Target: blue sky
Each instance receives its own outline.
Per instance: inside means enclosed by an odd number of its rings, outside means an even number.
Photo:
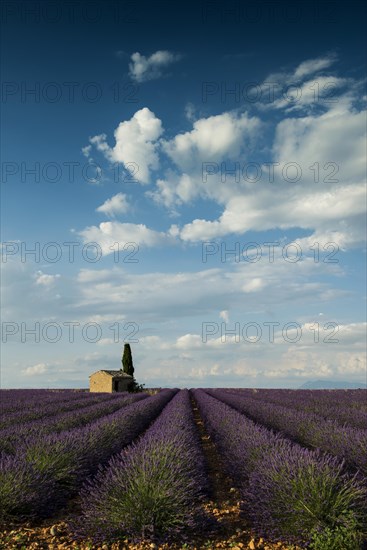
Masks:
[[[101,368],[119,368],[124,341],[131,342],[138,380],[149,386],[215,386],[298,387],[309,379],[321,378],[363,383],[366,379],[365,330],[366,92],[362,2],[336,3],[222,2],[157,3],[79,2],[30,2],[3,2],[1,15],[3,32],[2,57],[2,359],[2,387],[86,387],[90,373]]]

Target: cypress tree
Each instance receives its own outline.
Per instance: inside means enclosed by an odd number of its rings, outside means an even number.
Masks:
[[[134,372],[133,362],[132,357],[130,345],[128,343],[124,345],[124,349],[122,359],[123,372],[132,376],[133,376]]]

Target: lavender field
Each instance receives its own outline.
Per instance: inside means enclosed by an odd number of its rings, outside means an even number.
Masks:
[[[357,550],[365,547],[367,505],[367,390],[264,390],[227,389],[164,389],[153,395],[146,393],[97,394],[68,390],[1,390],[0,449],[0,518],[2,529],[0,540],[6,548],[17,548],[9,532],[22,533],[22,527],[27,526],[29,532],[64,517],[64,548],[145,548],[144,544],[165,548],[309,548],[317,550]],[[227,507],[235,495],[237,509],[231,538],[231,514],[224,520],[216,511],[224,502]],[[50,548],[29,541],[23,548]]]

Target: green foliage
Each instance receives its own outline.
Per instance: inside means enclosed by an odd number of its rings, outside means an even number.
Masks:
[[[131,393],[137,393],[144,392],[144,384],[138,384],[134,377],[133,380],[129,385],[128,390]]]
[[[124,344],[124,350],[122,358],[123,372],[133,377],[133,379],[130,383],[127,390],[131,393],[138,393],[144,391],[144,384],[138,384],[134,376],[134,370],[131,349],[130,344]]]
[[[26,455],[26,460],[41,476],[45,476],[58,484],[59,490],[63,487],[67,490],[71,490],[77,482],[79,471],[72,472],[70,465],[76,463],[78,455],[77,449],[75,444],[68,447],[61,441],[55,441],[32,444],[27,444]],[[79,459],[80,467],[80,471],[82,471],[82,465]]]
[[[258,510],[262,515],[262,522],[268,521],[269,529],[275,532],[277,537],[300,539],[313,542],[313,550],[359,550],[362,534],[365,528],[366,488],[357,479],[344,472],[344,465],[331,457],[312,457],[303,450],[287,458],[285,450],[282,454],[280,450],[273,456],[263,460],[253,474],[252,492],[259,496]]]
[[[147,526],[152,525],[157,532],[166,531],[180,521],[184,504],[179,497],[175,502],[169,492],[175,480],[171,473],[170,469],[166,468],[156,458],[156,471],[150,472],[148,476],[143,468],[135,467],[133,472],[123,473],[129,476],[130,480],[123,494],[118,484],[105,504],[109,512],[109,519],[111,523],[119,525],[122,517],[132,531],[141,532],[143,538],[146,534]]]
[[[122,362],[123,372],[124,372],[129,375],[133,376],[134,372],[134,370],[132,356],[130,344],[127,343],[124,345],[124,349],[122,358]]]
[[[355,529],[357,525],[357,501],[361,502],[361,493],[358,487],[355,487],[352,479],[345,478],[341,484],[342,472],[341,468],[326,467],[323,471],[318,469],[316,464],[312,464],[305,468],[300,469],[292,484],[292,498],[295,497],[294,508],[300,512],[305,512],[304,521],[308,523],[308,527],[311,528],[313,523],[320,522],[329,529],[333,530],[339,525],[345,524],[350,529]],[[347,511],[350,507],[355,513],[350,513],[349,518],[346,518]]]
[[[310,549],[315,550],[359,550],[362,546],[362,536],[359,530],[359,525],[351,513],[346,514],[345,523],[338,525],[333,528],[327,527],[322,530],[315,530],[312,535],[312,541],[310,545]]]

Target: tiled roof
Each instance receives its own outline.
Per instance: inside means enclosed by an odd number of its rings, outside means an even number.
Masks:
[[[107,370],[103,369],[100,371],[96,371],[99,372],[103,372],[113,377],[124,378],[133,378],[132,376],[120,370]],[[92,373],[95,374],[97,373]]]
[[[103,370],[103,372],[105,372],[110,375],[114,377],[120,377],[124,378],[127,377],[132,378],[132,376],[120,370]]]

